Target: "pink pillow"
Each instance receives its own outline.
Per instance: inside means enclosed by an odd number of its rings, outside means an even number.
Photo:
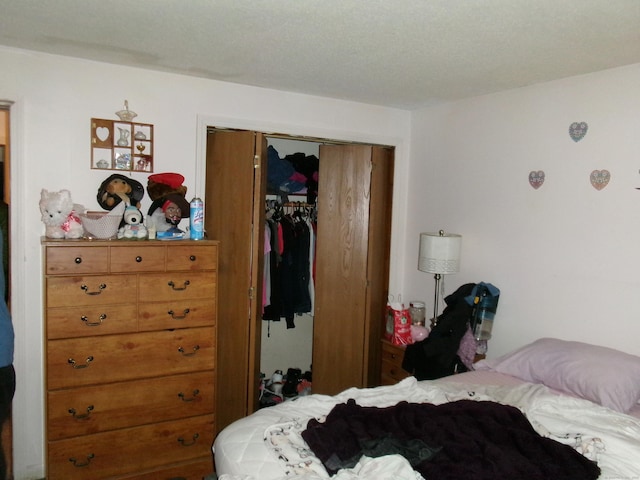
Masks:
[[[640,357],[628,354],[609,348],[572,341],[566,341],[550,338],[542,338],[534,342],[504,356],[476,364],[476,369],[487,369],[513,376],[532,383],[541,383],[553,389],[586,399],[617,411],[627,413],[640,399]]]

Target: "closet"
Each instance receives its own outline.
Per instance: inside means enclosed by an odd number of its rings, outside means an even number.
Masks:
[[[348,144],[319,139],[322,144],[319,150],[315,290],[312,351],[313,393],[334,394],[350,387],[378,385],[380,373],[380,344],[388,287],[394,151],[392,147],[358,144]],[[256,409],[259,395],[262,316],[262,282],[264,271],[264,237],[268,134],[251,131],[228,130],[212,127],[208,131],[205,197],[205,224],[208,236],[220,240],[218,277],[219,288],[217,425],[219,429]]]
[[[267,383],[278,369],[286,376],[289,368],[299,369],[301,377],[311,372],[315,286],[315,240],[317,228],[317,179],[320,142],[268,136],[268,163],[265,238],[263,297],[264,306],[261,341],[261,356],[260,367]],[[260,408],[279,402],[282,397],[266,388],[260,395]],[[290,384],[282,393],[290,396],[295,395]]]

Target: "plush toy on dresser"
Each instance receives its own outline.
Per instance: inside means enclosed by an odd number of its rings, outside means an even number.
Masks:
[[[85,208],[82,205],[74,204],[69,190],[61,190],[57,192],[51,192],[42,188],[39,206],[45,228],[45,236],[49,238],[80,238],[84,235],[84,230],[78,214],[83,213]]]
[[[124,175],[118,174],[112,174],[102,182],[98,190],[97,199],[99,205],[106,210],[111,210],[123,200],[126,204],[140,208],[140,202],[144,196],[144,189],[141,183]]]
[[[124,225],[118,229],[117,239],[143,239],[147,238],[147,229],[143,223],[143,217],[141,211],[134,206],[127,206],[123,216]]]
[[[169,172],[150,175],[148,179],[147,191],[152,202],[147,215],[147,226],[159,232],[183,232],[177,227],[183,218],[189,218],[190,207],[186,197],[187,187],[183,185],[184,177],[178,173]]]

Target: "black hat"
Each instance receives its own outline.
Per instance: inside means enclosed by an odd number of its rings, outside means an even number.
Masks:
[[[176,204],[181,210],[181,218],[188,218],[190,215],[190,206],[188,201],[182,195],[175,193],[169,194],[154,200],[149,209],[148,214],[149,216],[152,215],[155,210],[163,207],[166,202],[172,202]]]

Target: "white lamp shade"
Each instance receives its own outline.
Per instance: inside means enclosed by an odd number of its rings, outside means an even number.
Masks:
[[[462,236],[457,234],[446,234],[442,231],[439,233],[420,233],[419,255],[418,270],[429,273],[440,274],[450,274],[459,272],[461,244]]]

